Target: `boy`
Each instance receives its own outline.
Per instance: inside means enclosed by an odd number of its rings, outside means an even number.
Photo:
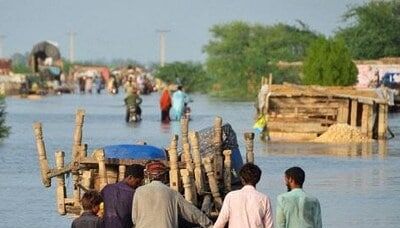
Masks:
[[[101,202],[103,202],[103,200],[101,196],[97,191],[91,190],[86,192],[85,192],[83,196],[82,195],[81,203],[84,211],[83,212],[80,217],[79,217],[72,222],[71,228],[101,228],[102,226],[102,220],[96,215],[99,211]]]

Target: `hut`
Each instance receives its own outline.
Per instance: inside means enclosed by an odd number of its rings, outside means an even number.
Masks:
[[[387,91],[383,88],[379,89],[360,89],[352,87],[333,87],[311,86],[304,86],[288,84],[278,85],[272,85],[272,75],[269,80],[263,78],[262,83],[262,87],[267,88],[268,92],[263,94],[259,98],[262,105],[260,112],[266,116],[268,120],[268,129],[269,135],[272,139],[283,140],[310,140],[315,138],[322,134],[332,125],[338,123],[344,123],[359,128],[364,135],[371,139],[385,139],[388,127],[387,125],[388,111]]]

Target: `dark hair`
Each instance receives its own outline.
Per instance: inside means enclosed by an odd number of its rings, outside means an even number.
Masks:
[[[183,87],[180,85],[176,88],[179,90],[182,90]]]
[[[97,191],[93,190],[88,190],[90,191],[85,192],[81,199],[81,203],[84,210],[92,210],[95,206],[100,205],[101,202],[103,202],[103,200],[101,196]]]
[[[302,187],[305,180],[305,174],[304,170],[299,167],[291,167],[285,171],[285,174],[287,178],[292,178],[295,182],[297,184],[301,186],[299,187]]]
[[[260,168],[252,163],[247,163],[240,169],[239,174],[239,175],[245,184],[250,184],[254,186],[259,182],[262,172]]]
[[[131,176],[135,177],[133,178],[143,179],[144,177],[144,166],[139,164],[132,164],[134,165],[127,166],[126,169],[126,177]]]

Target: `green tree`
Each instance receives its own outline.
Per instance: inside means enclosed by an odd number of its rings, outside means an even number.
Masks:
[[[163,67],[159,67],[154,76],[160,79],[167,83],[180,84],[184,87],[187,92],[206,92],[210,81],[204,69],[203,68],[202,64],[198,63],[190,62],[176,62],[167,64]]]
[[[336,86],[349,86],[355,84],[357,81],[357,76],[358,72],[356,67],[350,56],[348,49],[346,48],[343,40],[339,40],[320,38],[312,44],[309,50],[303,66],[303,75],[304,73],[303,83],[309,85]]]
[[[6,118],[6,110],[5,112],[6,107],[5,102],[5,98],[4,96],[0,96],[0,139],[2,139],[8,136],[9,135],[10,127],[6,126],[5,121],[6,121],[5,116]]]
[[[348,10],[344,15],[343,18],[345,22],[349,22],[348,26],[344,28],[340,28],[336,35],[336,36],[345,40],[346,44],[349,49],[352,56],[357,59],[376,59],[387,56],[400,56],[400,1],[396,0],[392,0],[388,1],[372,1],[364,5],[353,7]]]
[[[278,68],[274,67],[274,64],[279,61],[295,61],[302,60],[305,55],[305,51],[312,41],[317,39],[318,35],[312,32],[304,26],[300,28],[283,24],[278,24],[273,26],[269,26],[257,24],[253,25],[240,21],[226,24],[216,25],[211,28],[212,38],[204,48],[207,55],[206,63],[207,71],[212,77],[216,84],[216,95],[224,97],[239,99],[240,98],[246,99],[254,97],[258,90],[258,85],[262,76],[266,76],[269,72],[279,72]],[[298,81],[292,74],[286,79],[292,82]],[[278,73],[277,75],[283,75]]]

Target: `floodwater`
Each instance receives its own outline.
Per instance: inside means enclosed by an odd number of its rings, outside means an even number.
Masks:
[[[83,107],[86,111],[83,141],[89,145],[89,150],[109,144],[132,143],[143,141],[161,147],[167,145],[173,133],[179,133],[179,124],[161,125],[159,121],[158,101],[159,95],[155,94],[143,97],[143,121],[135,126],[124,123],[123,95],[112,96],[106,95],[68,95],[49,97],[39,100],[26,100],[15,98],[7,98],[7,122],[12,128],[12,134],[0,144],[0,227],[70,227],[71,217],[58,215],[56,209],[54,179],[52,187],[46,188],[42,185],[39,172],[37,155],[32,128],[34,121],[42,121],[47,151],[51,166],[54,166],[54,152],[59,149],[66,151],[66,162],[70,161],[75,110]],[[277,195],[287,190],[283,183],[283,171],[292,166],[302,166],[306,173],[305,190],[319,198],[322,209],[322,216],[324,227],[386,227],[399,227],[400,221],[400,140],[396,138],[384,143],[359,146],[344,146],[316,144],[286,143],[273,143],[265,144],[257,139],[255,144],[256,162],[263,171],[262,179],[257,188],[270,196],[275,210]],[[211,125],[216,115],[222,116],[225,122],[229,122],[237,133],[243,156],[244,146],[243,133],[251,130],[254,111],[252,103],[238,103],[215,101],[203,95],[195,95],[191,104],[193,120],[190,124],[192,129],[200,129]],[[400,114],[392,114],[389,119],[391,129],[396,135],[400,136]],[[67,179],[67,191],[71,192],[72,182]]]

